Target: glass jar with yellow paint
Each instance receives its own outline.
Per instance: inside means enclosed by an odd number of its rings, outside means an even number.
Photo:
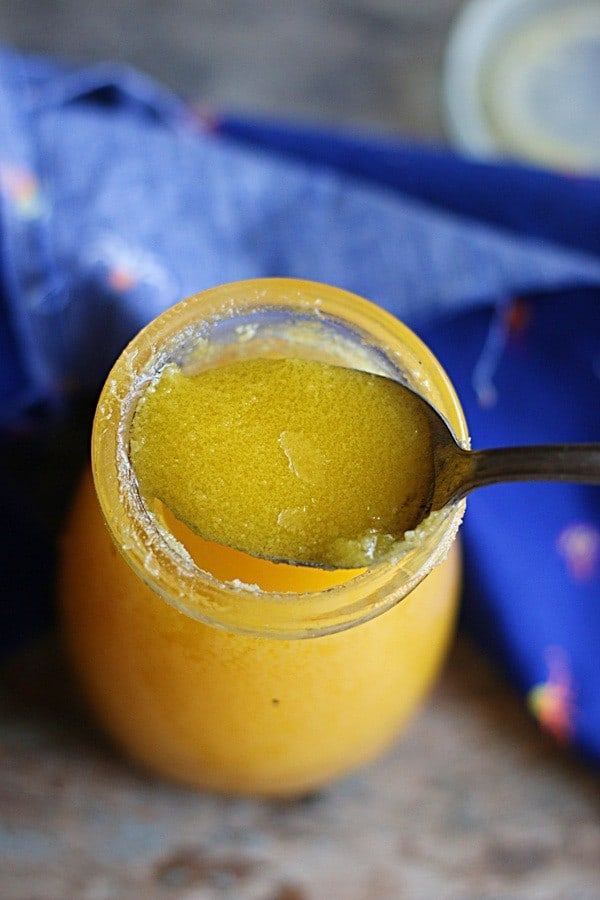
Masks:
[[[467,444],[466,425],[455,392],[435,357],[407,327],[376,305],[335,287],[289,279],[259,279],[224,285],[193,296],[162,314],[135,338],[114,365],[99,400],[92,437],[92,472],[83,477],[64,536],[59,597],[67,648],[90,704],[106,732],[126,754],[150,771],[196,786],[231,793],[283,796],[309,792],[372,760],[389,745],[430,688],[441,665],[453,631],[460,580],[459,548],[455,539],[463,511],[462,503],[438,516],[398,554],[362,569],[330,570],[270,562],[198,536],[158,501],[152,503],[143,495],[132,463],[131,429],[139,404],[169,365],[192,374],[247,359],[309,359],[400,378],[428,399],[451,423],[460,442]]]

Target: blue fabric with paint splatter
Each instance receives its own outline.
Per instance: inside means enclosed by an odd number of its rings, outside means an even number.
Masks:
[[[6,52],[0,55],[0,231],[2,254],[0,309],[0,431],[4,450],[44,428],[56,409],[68,412],[79,393],[96,392],[116,355],[139,327],[182,297],[218,283],[244,278],[278,275],[329,282],[364,295],[398,315],[424,337],[447,368],[464,405],[475,447],[520,443],[600,440],[600,182],[578,175],[564,177],[516,165],[471,162],[443,150],[385,138],[224,117],[203,122],[184,103],[135,71],[103,65],[80,69]],[[464,528],[466,567],[464,621],[503,668],[541,722],[558,737],[600,761],[600,497],[598,488],[539,484],[496,486],[472,495]],[[4,536],[2,646],[8,651],[46,623],[53,550],[41,532],[35,508],[16,495],[9,471],[0,471],[1,500],[14,526]]]

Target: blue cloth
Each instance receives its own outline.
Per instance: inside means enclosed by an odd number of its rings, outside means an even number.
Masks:
[[[136,71],[103,65],[82,69],[6,51],[0,55],[0,433],[3,447],[11,450],[45,430],[57,409],[69,413],[80,394],[95,395],[110,365],[130,337],[151,318],[186,295],[228,280],[274,275],[306,278],[335,284],[370,298],[399,316],[423,336],[447,368],[465,407],[475,447],[534,442],[600,440],[600,181],[580,175],[565,177],[517,165],[476,163],[442,150],[401,140],[223,116],[209,121]],[[545,728],[589,757],[600,761],[600,496],[597,488],[540,484],[496,486],[472,495],[463,529],[467,567],[464,621],[501,665]],[[35,511],[15,497],[9,470],[0,474],[1,501],[12,525],[4,542],[2,644],[6,651],[47,623],[53,549],[40,533]]]

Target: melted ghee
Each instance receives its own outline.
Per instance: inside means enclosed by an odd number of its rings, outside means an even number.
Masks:
[[[433,480],[430,430],[418,399],[396,390],[393,382],[355,369],[296,358],[243,360],[190,375],[171,363],[141,399],[132,424],[129,454],[143,494],[150,501],[158,499],[194,532],[213,542],[233,547],[257,557],[350,568],[368,565],[389,553],[402,537],[398,525],[403,507],[415,497],[427,496]]]

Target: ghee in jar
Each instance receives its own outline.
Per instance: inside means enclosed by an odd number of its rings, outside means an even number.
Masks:
[[[115,364],[100,398],[93,433],[93,473],[82,480],[64,535],[60,583],[60,600],[66,646],[85,694],[99,722],[126,755],[150,771],[195,786],[226,792],[270,796],[292,796],[314,790],[372,760],[389,745],[429,690],[438,673],[453,631],[460,583],[460,552],[455,538],[463,508],[454,510],[427,533],[397,565],[385,559],[369,568],[330,571],[270,562],[196,535],[163,504],[151,508],[140,494],[130,454],[136,412],[144,409],[141,399],[173,362],[184,370],[187,342],[208,359],[207,370],[229,365],[239,357],[305,357],[350,366],[367,354],[374,365],[401,370],[454,425],[460,439],[467,440],[466,426],[456,397],[441,367],[418,338],[395,318],[359,297],[331,287],[286,279],[259,279],[220,287],[195,296],[166,312],[140,333]],[[294,456],[293,440],[278,448],[287,465]]]
[[[156,497],[195,532],[214,541],[243,550],[254,556],[326,566],[360,567],[377,561],[403,539],[398,524],[403,509],[415,497],[429,497],[434,477],[429,422],[413,394],[397,392],[393,381],[350,368],[295,358],[258,358],[231,363],[190,375],[171,363],[145,392],[137,408],[131,428],[130,449],[132,464],[143,493],[150,502]]]

